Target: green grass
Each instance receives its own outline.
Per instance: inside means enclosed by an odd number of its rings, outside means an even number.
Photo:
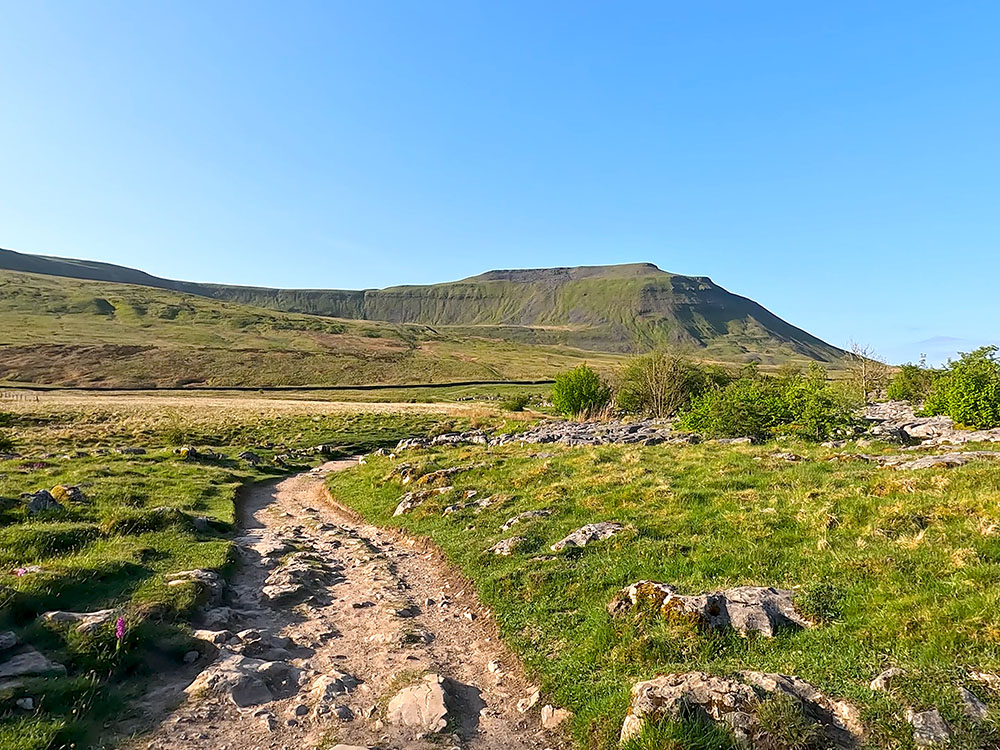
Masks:
[[[587,352],[564,345],[495,340],[486,333],[439,331],[423,325],[339,319],[278,311],[155,288],[22,273],[0,270],[0,382],[119,388],[206,386],[285,386],[544,379],[585,359],[610,365],[622,359],[619,355]]]
[[[564,448],[549,446],[438,449],[408,453],[401,459],[428,469],[483,462],[491,466],[452,478],[455,488],[504,493],[508,500],[483,512],[441,515],[450,497],[433,498],[407,516],[391,517],[403,487],[387,478],[393,463],[384,457],[328,479],[333,496],[377,523],[402,527],[433,539],[474,583],[509,644],[520,654],[554,701],[575,711],[572,730],[582,747],[614,748],[632,683],[666,672],[700,670],[723,674],[746,668],[798,675],[833,696],[849,700],[861,708],[872,748],[912,748],[912,731],[903,718],[904,708],[939,708],[955,731],[954,747],[996,747],[995,725],[977,726],[963,715],[955,689],[961,684],[996,705],[1000,695],[988,695],[968,675],[968,670],[1000,670],[1000,473],[992,462],[977,462],[949,471],[897,472],[860,461],[827,461],[832,451],[813,445],[790,443],[782,446],[810,459],[794,464],[768,456],[771,447],[691,446]],[[618,589],[641,578],[669,582],[690,595],[739,584],[794,588],[800,607],[821,623],[819,627],[768,639],[705,631],[689,623],[639,615],[612,621],[604,608]],[[603,519],[627,524],[625,533],[585,549],[552,555],[547,547],[578,526]],[[885,668],[895,664],[908,671],[891,695],[872,693],[867,683]],[[528,539],[509,559],[484,554],[495,541],[515,533]],[[555,513],[501,533],[502,522],[520,511],[548,507]],[[679,744],[653,738],[640,747],[715,747],[719,744]],[[677,734],[679,728],[649,730]]]
[[[230,573],[236,492],[247,483],[280,477],[288,471],[268,462],[276,454],[328,443],[341,455],[393,445],[403,437],[469,427],[468,421],[443,415],[385,413],[313,414],[309,403],[274,414],[267,407],[205,400],[184,407],[108,405],[75,409],[19,402],[16,413],[4,415],[22,457],[0,461],[0,630],[13,629],[21,638],[69,668],[68,676],[27,680],[23,687],[0,688],[0,747],[31,750],[102,745],[104,722],[126,715],[131,701],[141,694],[150,673],[177,665],[190,647],[186,622],[198,604],[195,588],[165,585],[167,574],[200,567]],[[39,624],[38,615],[49,610],[89,611],[115,608],[129,625],[123,647],[117,647],[112,623],[90,636]],[[61,484],[81,486],[86,500],[29,517],[19,495]],[[212,448],[225,456],[221,460],[182,461],[172,448],[180,443]],[[266,461],[256,469],[234,457],[249,446]],[[16,699],[30,694],[39,706],[30,715],[15,706]],[[113,448],[135,445],[147,449],[146,455],[119,455]],[[192,520],[199,515],[213,520],[211,532],[196,531]],[[324,459],[306,456],[298,461],[303,467]]]

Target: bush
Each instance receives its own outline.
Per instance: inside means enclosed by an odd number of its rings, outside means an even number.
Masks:
[[[524,410],[530,401],[530,397],[525,394],[517,394],[503,400],[500,404],[504,410],[514,412],[520,412]]]
[[[915,404],[923,402],[929,393],[933,384],[936,372],[927,368],[922,363],[918,365],[908,363],[901,366],[892,379],[887,390],[887,396],[890,400],[899,401],[908,401]]]
[[[924,413],[931,416],[941,414],[949,416],[958,423],[982,429],[1000,426],[1000,359],[997,355],[998,347],[986,346],[969,353],[963,353],[957,361],[949,361],[943,373],[934,378],[925,402]]]
[[[12,453],[15,449],[15,444],[12,438],[0,431],[0,453]]]
[[[632,359],[620,374],[616,403],[619,408],[627,412],[648,414],[657,417],[668,417],[689,406],[693,398],[703,393],[714,384],[722,384],[730,379],[724,371],[707,368],[683,357],[662,352],[655,352]]]
[[[791,434],[813,440],[825,440],[850,428],[855,420],[853,408],[827,381],[821,369],[814,365],[807,374],[789,373],[780,378],[769,378],[750,368],[735,380],[721,387],[716,387],[693,399],[690,408],[678,420],[679,427],[713,437],[751,437],[762,441],[780,434]]]
[[[560,413],[569,416],[575,416],[591,414],[603,408],[609,403],[611,395],[610,389],[597,373],[585,364],[571,370],[560,374],[556,377],[552,395],[552,403]]]

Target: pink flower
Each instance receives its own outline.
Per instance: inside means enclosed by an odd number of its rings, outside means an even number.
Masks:
[[[126,630],[124,618],[118,617],[115,624],[115,635],[117,640],[120,641],[124,638]]]
[[[22,577],[28,573],[28,569],[22,567],[14,570],[14,574],[18,577]]]

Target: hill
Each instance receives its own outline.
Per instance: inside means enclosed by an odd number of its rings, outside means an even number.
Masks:
[[[669,274],[648,263],[603,266],[525,270],[496,270],[455,282],[365,290],[280,289],[211,284],[162,279],[134,269],[104,263],[31,255],[0,249],[0,268],[57,276],[141,285],[286,312],[370,321],[448,328],[448,334],[457,338],[490,338],[531,345],[564,346],[598,352],[629,353],[662,345],[689,348],[704,357],[726,361],[758,361],[770,365],[792,360],[837,361],[844,352],[781,319],[751,299],[730,293],[707,278]]]
[[[480,380],[540,379],[585,360],[608,367],[615,357],[556,346],[538,346],[442,333],[426,326],[337,319],[283,312],[168,290],[121,283],[92,281],[0,270],[0,382],[118,388],[200,386],[280,386],[417,383]]]

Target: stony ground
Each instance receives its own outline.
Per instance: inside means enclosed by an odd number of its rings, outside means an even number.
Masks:
[[[323,476],[353,464],[342,460],[248,492],[241,511],[245,535],[238,540],[242,563],[223,602],[206,612],[199,635],[206,646],[183,676],[167,678],[149,697],[147,714],[163,716],[151,734],[141,735],[132,746],[161,750],[337,747],[420,748],[458,747],[483,749],[560,747],[563,743],[556,734],[540,727],[538,707],[522,712],[533,692],[515,660],[495,637],[489,615],[478,606],[475,595],[446,569],[434,552],[401,535],[360,522],[328,503],[323,488]],[[184,701],[164,716],[163,708]]]

